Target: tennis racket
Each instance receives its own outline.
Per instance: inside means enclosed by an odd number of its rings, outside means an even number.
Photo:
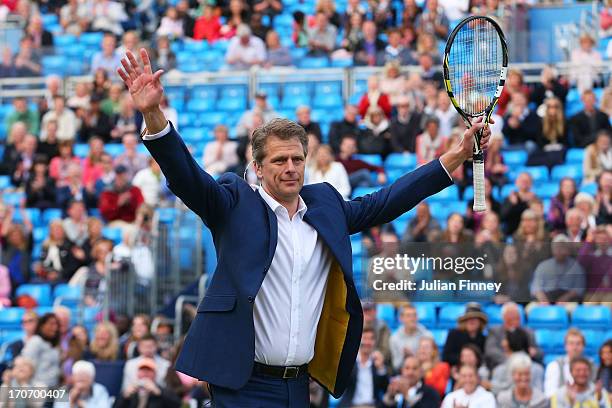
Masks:
[[[465,122],[467,127],[471,127],[473,119],[484,116],[484,123],[488,123],[505,83],[508,61],[507,44],[503,33],[499,25],[491,18],[484,16],[470,16],[461,21],[451,33],[446,44],[443,63],[444,83],[449,97],[453,105]],[[485,193],[484,159],[480,144],[482,130],[475,133],[473,160],[474,212],[486,211]]]

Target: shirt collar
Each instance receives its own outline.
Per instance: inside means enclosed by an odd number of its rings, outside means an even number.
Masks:
[[[276,213],[278,209],[283,209],[287,211],[285,207],[268,194],[262,186],[258,186],[258,191],[264,200],[275,213]],[[298,209],[296,214],[302,218],[307,209],[307,207],[301,196],[298,195],[299,200]]]

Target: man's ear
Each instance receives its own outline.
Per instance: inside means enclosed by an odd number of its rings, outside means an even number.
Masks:
[[[262,179],[263,177],[262,170],[261,166],[257,161],[253,160],[253,164],[256,174],[259,179]]]

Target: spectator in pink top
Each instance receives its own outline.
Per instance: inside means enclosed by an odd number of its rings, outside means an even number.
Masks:
[[[104,152],[104,142],[99,136],[92,136],[89,141],[89,153],[83,162],[83,184],[87,186],[89,185],[94,186],[103,174],[104,171],[101,162],[102,155]]]
[[[68,169],[71,163],[81,165],[80,159],[74,155],[72,146],[73,146],[72,141],[65,140],[58,143],[59,156],[53,158],[50,163],[49,170],[49,175],[55,180],[57,188],[66,186],[68,183]]]

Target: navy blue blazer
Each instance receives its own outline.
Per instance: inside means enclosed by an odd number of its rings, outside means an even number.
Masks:
[[[158,139],[143,142],[164,172],[170,190],[201,218],[211,231],[218,261],[207,292],[197,309],[197,314],[188,332],[176,365],[177,370],[215,385],[236,389],[242,388],[251,377],[254,359],[254,342],[253,303],[274,256],[277,242],[277,217],[260,195],[245,181],[234,174],[224,174],[216,181],[199,167],[173,126],[171,133]],[[346,202],[330,184],[323,183],[304,186],[300,194],[308,208],[303,220],[313,226],[334,257],[329,273],[323,308],[317,330],[314,358],[309,363],[309,374],[337,398],[343,393],[356,360],[362,332],[363,316],[360,302],[353,280],[352,255],[349,235],[377,225],[389,222],[413,207],[425,198],[450,185],[451,180],[439,161],[435,160],[398,179],[395,183],[372,194]]]

